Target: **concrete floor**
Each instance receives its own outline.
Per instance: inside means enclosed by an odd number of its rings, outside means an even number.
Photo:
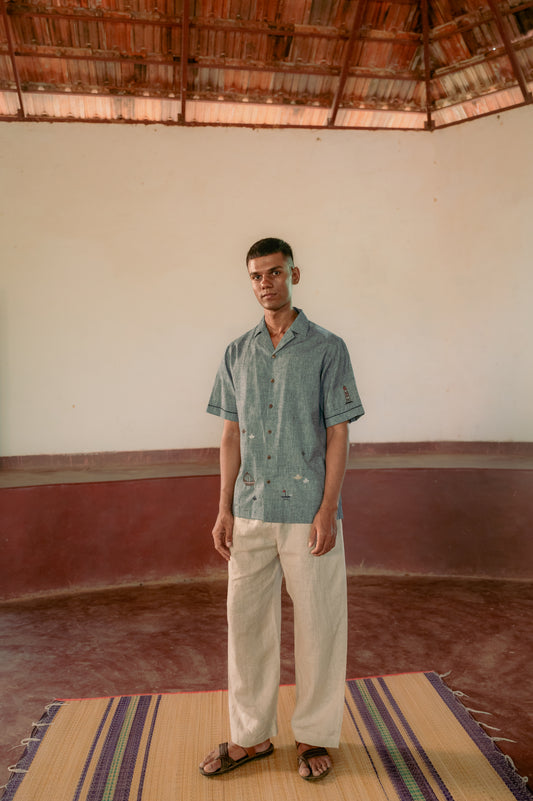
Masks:
[[[8,779],[7,766],[15,763],[23,749],[10,750],[26,736],[48,702],[57,697],[85,697],[148,692],[219,689],[227,686],[225,647],[225,580],[217,578],[210,580],[190,580],[171,585],[140,586],[47,598],[13,601],[0,605],[0,640],[2,651],[0,666],[1,714],[0,731],[0,785]],[[501,730],[490,734],[515,740],[498,744],[512,759],[521,775],[533,778],[533,687],[531,665],[531,636],[533,604],[533,583],[496,580],[362,575],[349,577],[349,641],[348,678],[419,670],[452,671],[445,680],[451,688],[468,694],[464,705],[493,714],[474,716]],[[284,597],[281,683],[293,683],[290,601]]]

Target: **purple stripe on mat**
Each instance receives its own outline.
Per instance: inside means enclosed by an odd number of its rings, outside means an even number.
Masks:
[[[414,781],[423,794],[425,801],[438,801],[437,796],[421,770],[413,755],[409,746],[402,735],[379,694],[372,679],[366,679],[365,684],[371,698],[374,703],[376,708],[387,728],[390,736],[394,742],[400,755],[409,771]]]
[[[500,777],[509,790],[518,801],[532,801],[533,796],[521,779],[489,736],[474,719],[453,693],[444,683],[436,673],[426,673],[425,676],[454,715]]]
[[[91,784],[88,795],[88,801],[102,801],[109,774],[128,708],[132,700],[130,697],[122,697],[118,702],[117,707],[112,720]]]
[[[74,801],[78,801],[93,757],[96,748],[102,733],[103,728],[108,717],[113,704],[113,700],[111,697],[107,706],[94,738],[85,763],[84,768],[80,777],[73,800]]]
[[[17,770],[22,770],[24,773],[13,773],[6,786],[4,793],[1,797],[2,801],[12,801],[25,776],[31,765],[39,747],[44,738],[49,726],[59,711],[62,703],[58,702],[50,706],[48,710],[44,712],[38,723],[41,724],[47,724],[33,728],[30,737],[38,742],[29,742],[22,756],[15,766]]]
[[[353,688],[349,682],[351,694],[379,755],[400,800],[401,801],[412,801],[412,796],[401,774],[393,760],[378,728],[367,706],[360,693],[355,681]]]
[[[151,701],[151,695],[146,695],[139,698],[138,705],[134,717],[122,761],[113,796],[113,801],[129,801],[131,785],[136,764],[141,740],[147,715]]]
[[[449,801],[453,801],[453,797],[441,778],[439,774],[411,727],[400,708],[387,685],[383,677],[379,677],[378,681],[389,702],[394,709],[402,724],[408,733],[417,750],[445,798]]]
[[[388,798],[384,787],[373,759],[369,751],[350,707],[348,703],[345,698],[345,704],[358,735],[363,746],[374,771],[376,778],[380,785],[384,795],[384,798]],[[353,695],[352,687],[349,687],[351,694]],[[346,683],[350,686],[350,680]]]
[[[160,694],[157,699],[156,706],[153,715],[148,739],[145,752],[141,774],[137,799],[137,801],[142,801],[142,797],[146,773],[146,769],[153,736],[154,728],[162,697]]]

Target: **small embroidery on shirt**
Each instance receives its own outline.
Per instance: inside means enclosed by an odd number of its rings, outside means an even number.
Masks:
[[[288,493],[287,495],[287,491],[284,489],[282,492],[282,499],[290,499],[291,497]]]
[[[309,483],[309,479],[308,478],[304,478],[303,481],[304,484],[308,484]]]
[[[245,472],[243,476],[243,481],[245,485],[250,486],[254,486],[255,484],[255,479],[251,476],[249,472]]]
[[[249,439],[254,439],[255,437],[255,435],[254,434],[250,434],[249,437]]]
[[[346,386],[343,386],[343,388],[345,396],[345,400],[346,404],[348,404],[352,403],[352,398],[351,400],[350,394]]]
[[[297,481],[302,479],[302,476],[298,474],[293,477],[295,481],[296,479]]]

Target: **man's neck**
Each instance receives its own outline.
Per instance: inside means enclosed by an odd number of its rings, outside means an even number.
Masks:
[[[275,348],[279,343],[298,315],[298,311],[291,307],[275,311],[265,310],[265,323],[273,344]]]

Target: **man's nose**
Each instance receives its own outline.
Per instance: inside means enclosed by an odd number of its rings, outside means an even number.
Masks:
[[[262,286],[267,285],[267,286],[270,285],[271,281],[271,276],[269,275],[263,275],[261,279],[261,284]]]

